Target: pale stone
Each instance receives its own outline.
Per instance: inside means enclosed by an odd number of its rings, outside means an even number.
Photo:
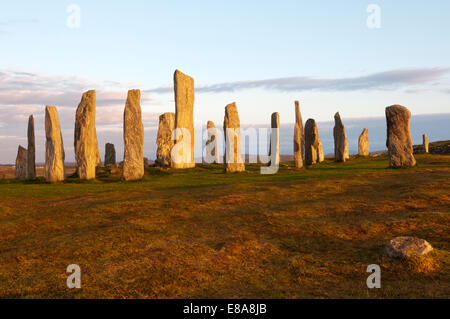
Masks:
[[[295,101],[295,114],[294,137],[294,153],[295,167],[299,168],[303,167],[303,158],[305,146],[305,140],[303,123],[301,114],[300,109],[299,101]]]
[[[99,155],[95,124],[96,106],[96,94],[95,90],[91,90],[84,93],[77,109],[76,114],[74,136],[74,143],[75,157],[77,165],[77,173],[80,179],[95,179],[96,167],[99,162]]]
[[[207,125],[208,138],[205,145],[206,149],[206,162],[211,164],[214,163],[218,164],[220,162],[218,142],[218,133],[216,128],[214,122],[208,120]]]
[[[140,90],[130,90],[128,93],[124,114],[124,156],[122,178],[125,181],[141,179],[144,174],[143,146],[144,144],[144,129],[142,121],[142,115],[140,103],[140,99],[141,95]]]
[[[271,140],[270,147],[269,152],[271,160],[269,161],[269,165],[280,165],[280,121],[278,112],[274,112],[271,116]],[[272,161],[272,151],[274,152],[275,163],[273,164]],[[274,149],[275,150],[272,150],[272,145],[273,143]]]
[[[34,119],[33,115],[30,115],[29,117],[27,135],[28,140],[27,159],[27,179],[32,180],[36,178],[35,154],[35,138],[34,123]]]
[[[409,110],[405,107],[400,105],[394,105],[386,107],[385,114],[386,112],[387,130],[387,137],[386,146],[387,146],[390,159],[390,166],[392,167],[415,166],[416,161],[413,155],[413,149],[409,126],[411,114]]]
[[[426,134],[423,134],[423,143],[424,151],[425,153],[429,153],[429,142],[428,138]]]
[[[311,165],[317,163],[318,159],[317,156],[319,144],[319,136],[318,129],[316,123],[313,119],[308,119],[305,124],[305,165]]]
[[[180,159],[172,162],[172,166],[178,169],[195,167],[194,149],[195,145],[195,135],[193,118],[194,98],[194,79],[184,74],[177,69],[174,74],[174,82],[175,104],[176,108],[175,117],[176,139],[175,144],[180,143],[185,138],[190,138],[190,141],[181,144],[177,149]],[[183,131],[184,129],[186,134],[190,133],[190,136],[183,137]]]
[[[19,145],[15,165],[15,178],[19,180],[25,180],[27,177],[27,149],[26,149]]]
[[[241,141],[240,122],[236,104],[237,103],[233,102],[225,107],[224,128],[225,145],[224,164],[224,168],[226,172],[238,172],[245,171],[245,165],[242,158],[241,151]]]
[[[369,144],[368,129],[366,128],[364,128],[358,140],[358,155],[361,156],[369,156]]]
[[[160,167],[171,167],[171,152],[174,145],[174,141],[172,138],[172,134],[175,127],[175,113],[168,112],[159,116],[159,125],[156,143],[157,145],[157,150],[155,164]]]
[[[340,162],[344,162],[349,158],[348,151],[348,147],[347,138],[344,125],[343,124],[340,117],[339,112],[337,112],[334,116],[335,122],[334,131],[333,129],[334,143],[334,147],[335,161]]]
[[[105,146],[105,157],[104,164],[105,166],[110,165],[115,165],[116,163],[116,153],[114,144],[108,143],[106,143]]]
[[[317,152],[317,162],[319,163],[324,161],[324,157],[323,146],[321,141],[319,137]]]
[[[401,237],[397,237],[391,240],[387,244],[384,249],[384,255],[388,257],[399,258],[408,258],[418,256],[422,256],[432,251],[433,249],[432,247],[426,240],[415,237],[409,237],[403,236]]]
[[[59,182],[64,180],[64,161],[65,155],[64,153],[63,142],[57,110],[55,106],[46,106],[45,117],[46,144],[45,163],[45,177],[47,182]]]

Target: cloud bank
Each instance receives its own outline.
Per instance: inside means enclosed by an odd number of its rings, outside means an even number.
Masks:
[[[450,68],[424,68],[420,69],[410,69],[394,70],[370,74],[365,76],[344,78],[325,78],[301,77],[291,77],[260,80],[229,82],[196,87],[196,92],[212,93],[233,92],[238,90],[255,89],[263,89],[284,92],[298,92],[311,90],[326,91],[347,91],[370,90],[379,90],[394,89],[403,86],[407,86],[428,83],[439,79],[450,72]],[[146,90],[146,92],[159,94],[173,92],[173,87],[162,87]]]

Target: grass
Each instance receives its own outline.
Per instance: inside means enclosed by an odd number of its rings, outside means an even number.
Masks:
[[[406,169],[389,169],[387,157],[354,158],[343,164],[329,160],[309,168],[295,169],[291,163],[282,165],[277,175],[259,175],[259,164],[248,165],[245,174],[224,174],[220,165],[199,165],[194,169],[161,171],[155,168],[148,169],[142,181],[126,183],[105,171],[99,172],[99,179],[88,182],[70,178],[63,184],[50,185],[40,180],[31,183],[0,179],[0,298],[334,298],[448,298],[450,294],[450,155],[416,155],[418,167]],[[405,262],[380,258],[383,248],[390,238],[403,235],[425,238],[435,249],[426,260]],[[366,288],[366,267],[373,263],[382,265],[382,289]],[[66,266],[77,263],[82,269],[82,288],[71,290],[66,287]]]

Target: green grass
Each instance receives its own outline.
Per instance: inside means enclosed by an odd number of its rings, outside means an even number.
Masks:
[[[260,175],[258,164],[248,165],[246,173],[224,174],[221,165],[198,165],[195,169],[162,171],[155,168],[148,169],[143,180],[135,182],[121,182],[119,177],[101,171],[97,180],[86,182],[71,178],[62,184],[47,184],[41,179],[32,183],[0,179],[0,297],[21,298],[249,298],[436,298],[448,298],[450,291],[449,215],[450,209],[450,155],[416,155],[418,167],[403,169],[389,169],[387,157],[361,158],[354,157],[346,163],[335,163],[330,160],[308,168],[295,169],[291,163],[282,165],[277,175]],[[433,245],[432,266],[425,269],[407,263],[381,259],[381,252],[389,239],[400,235],[416,236],[426,239]],[[382,265],[382,289],[371,290],[366,287],[366,266],[374,263]],[[80,265],[82,272],[82,290],[69,290],[66,286],[66,266],[74,263]]]

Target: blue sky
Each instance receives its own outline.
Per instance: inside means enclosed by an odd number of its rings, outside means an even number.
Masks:
[[[58,105],[64,132],[72,145],[74,113],[84,89],[97,89],[98,105],[97,111],[99,135],[119,130],[127,89],[139,88],[144,92],[142,104],[146,129],[155,129],[157,115],[174,110],[172,87],[173,71],[178,69],[194,77],[197,90],[195,109],[196,125],[202,125],[211,119],[221,126],[225,104],[237,102],[242,123],[269,124],[271,112],[278,111],[282,123],[292,123],[294,119],[294,99],[300,100],[304,120],[311,117],[319,121],[331,120],[335,112],[339,110],[345,124],[345,118],[384,116],[384,107],[396,103],[405,105],[415,114],[450,113],[450,43],[448,36],[450,29],[450,1],[325,1],[103,1],[11,1],[0,5],[0,144],[25,134],[27,114],[34,113],[37,122],[43,119],[43,105]],[[381,8],[381,29],[369,29],[366,24],[367,16],[366,8],[372,2]],[[66,23],[69,14],[65,11],[71,3],[77,4],[81,10],[80,28],[70,29]],[[37,123],[37,130],[43,129],[43,124]]]

